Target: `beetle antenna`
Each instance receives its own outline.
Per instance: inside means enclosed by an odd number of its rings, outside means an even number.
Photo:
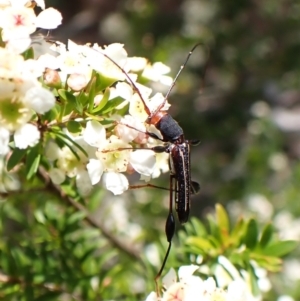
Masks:
[[[162,109],[166,102],[168,98],[170,93],[174,87],[177,80],[182,71],[185,67],[189,59],[196,48],[201,45],[205,47],[206,47],[207,53],[208,58],[209,56],[209,50],[207,46],[201,42],[199,42],[190,50],[185,61],[181,66],[172,83],[170,87],[165,96],[164,100],[161,104],[156,110],[153,114],[154,115],[156,114]],[[205,66],[204,74],[205,74],[207,67],[207,63]]]

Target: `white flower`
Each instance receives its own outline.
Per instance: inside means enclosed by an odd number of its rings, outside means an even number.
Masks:
[[[31,43],[31,39],[27,29],[23,28],[16,28],[15,30],[11,31],[3,31],[2,34],[2,38],[6,43],[6,49],[10,51],[12,53],[22,53],[28,49],[30,47]]]
[[[92,188],[92,184],[87,171],[84,169],[80,169],[77,174],[76,177],[76,185],[79,193],[83,196],[87,196],[91,192]]]
[[[118,123],[116,127],[115,126],[115,130],[118,136],[119,137],[125,142],[131,142],[136,139],[139,135],[142,132],[144,137],[145,136],[146,130],[145,125],[135,118],[130,115],[125,115]]]
[[[83,138],[85,142],[94,147],[98,147],[99,148],[105,144],[106,142],[106,132],[104,127],[98,122],[94,120],[87,122],[86,127],[83,132]]]
[[[130,101],[129,110],[130,115],[136,118],[142,122],[144,122],[148,117],[148,115],[145,109],[144,103],[142,101],[140,97],[136,92],[132,97]]]
[[[38,87],[33,87],[29,89],[26,93],[24,97],[24,102],[27,106],[35,111],[40,114],[43,114],[50,110],[55,104],[55,98],[53,94],[48,90],[42,87],[36,86]]]
[[[31,146],[31,147],[35,145],[39,142],[40,138],[40,133],[36,126],[31,124],[25,124],[22,126],[17,130],[16,131],[14,135],[14,139],[16,147],[21,149],[25,149],[29,146]]]
[[[143,71],[142,76],[149,79],[153,81],[158,81],[164,84],[164,85],[171,86],[171,85],[173,81],[171,77],[164,75],[170,72],[170,68],[164,64],[160,62],[157,62],[152,65],[148,64]]]
[[[127,59],[127,65],[129,69],[130,70],[134,72],[138,72],[144,70],[147,64],[147,59],[142,57],[131,57]]]
[[[143,149],[139,149],[130,153],[130,157],[129,161],[132,167],[139,173],[145,176],[151,176],[155,167],[156,159],[155,153],[151,150]]]
[[[21,28],[25,29],[28,34],[29,34],[33,33],[36,29],[35,22],[36,17],[34,12],[32,8],[28,8],[24,6],[23,7],[19,6],[16,6],[12,7],[8,7],[2,11],[0,13],[0,26],[6,34],[7,35],[15,30]]]
[[[103,174],[103,181],[106,188],[111,191],[114,195],[118,195],[121,194],[128,189],[129,185],[128,180],[123,174],[114,172],[108,172]]]
[[[49,176],[51,180],[54,184],[58,185],[64,182],[66,177],[64,172],[61,169],[57,168],[51,168],[48,172]]]
[[[126,143],[116,136],[112,134],[106,142],[106,144],[102,145],[96,153],[97,158],[103,162],[104,166],[104,171],[125,172],[127,168],[129,161],[129,155],[132,149],[132,147],[130,144]]]
[[[85,88],[89,81],[89,79],[83,74],[74,73],[70,75],[67,80],[67,85],[74,91],[79,91]]]
[[[103,49],[97,45],[94,45],[93,48],[86,47],[84,50],[84,55],[85,53],[87,63],[95,70],[107,77],[112,78],[118,80],[125,80],[126,77],[119,67],[101,53],[104,53],[116,63],[121,67],[126,68],[125,63],[126,65],[127,54],[122,44],[115,43],[115,44],[108,45],[105,49]]]
[[[35,23],[36,27],[46,29],[54,29],[61,25],[62,21],[62,17],[61,13],[57,10],[53,8],[48,8],[44,10],[36,17]]]
[[[41,54],[43,55],[39,56],[38,60],[37,60],[40,65],[43,66],[44,69],[47,68],[55,70],[60,68],[60,63],[58,59],[54,56],[48,53],[44,54]]]
[[[103,165],[101,161],[96,159],[90,159],[88,164],[87,165],[88,174],[92,184],[93,185],[97,184],[100,180],[103,173]]]

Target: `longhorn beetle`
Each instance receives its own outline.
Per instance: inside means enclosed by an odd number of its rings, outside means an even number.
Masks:
[[[165,104],[169,95],[175,84],[181,72],[187,63],[192,53],[202,43],[198,43],[190,51],[184,63],[180,68],[163,101],[154,112],[151,112],[136,85],[124,69],[105,53],[101,52],[103,55],[120,69],[132,86],[134,91],[138,94],[143,104],[148,117],[146,123],[155,126],[160,132],[163,138],[159,138],[156,134],[149,132],[145,132],[151,137],[166,143],[167,144],[150,148],[156,153],[165,152],[170,154],[169,160],[170,170],[170,191],[169,212],[166,220],[165,231],[169,245],[167,250],[161,267],[155,278],[156,288],[158,279],[160,278],[170,252],[172,241],[175,231],[175,219],[173,213],[173,199],[175,194],[175,209],[177,213],[178,219],[181,224],[187,223],[190,209],[190,200],[191,194],[199,193],[200,187],[198,183],[191,180],[190,161],[190,146],[199,144],[200,140],[186,140],[182,129],[169,113],[163,110]],[[149,187],[156,187],[148,184]]]

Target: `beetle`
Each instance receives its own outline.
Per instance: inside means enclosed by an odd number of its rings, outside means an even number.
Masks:
[[[155,134],[150,132],[146,132],[150,137],[162,141],[165,145],[156,146],[149,149],[157,153],[164,152],[169,153],[170,179],[170,183],[169,212],[166,220],[165,231],[167,240],[169,244],[161,267],[155,278],[156,288],[158,280],[161,276],[170,252],[172,244],[172,239],[175,232],[175,219],[173,213],[173,205],[175,202],[175,210],[177,213],[178,219],[181,224],[187,223],[190,210],[190,201],[191,195],[199,192],[200,188],[200,184],[191,180],[190,151],[190,146],[198,145],[200,140],[186,140],[184,134],[183,130],[179,125],[167,111],[162,110],[181,72],[184,68],[193,52],[201,43],[198,43],[192,48],[187,57],[174,79],[162,103],[158,106],[154,112],[150,111],[141,93],[134,82],[123,68],[105,53],[101,52],[104,56],[120,69],[132,86],[134,91],[138,94],[144,106],[146,112],[148,116],[145,122],[150,125],[154,125],[161,134],[162,139]],[[157,187],[148,183],[147,185],[134,186],[131,188],[146,187]],[[125,125],[130,128],[134,128],[129,125]]]

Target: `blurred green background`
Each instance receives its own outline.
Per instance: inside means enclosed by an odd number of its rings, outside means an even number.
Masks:
[[[172,115],[182,127],[187,138],[199,138],[202,144],[192,149],[192,169],[193,179],[201,183],[201,192],[192,201],[192,215],[201,218],[213,210],[215,203],[222,203],[228,210],[233,222],[240,215],[253,216],[262,224],[272,220],[282,239],[300,239],[300,134],[300,2],[295,0],[234,1],[200,0],[118,0],[79,0],[75,1],[49,0],[45,4],[59,9],[64,17],[62,27],[51,33],[54,39],[65,41],[70,39],[78,43],[96,42],[102,45],[117,42],[123,43],[130,56],[145,56],[153,62],[160,61],[171,67],[171,76],[175,76],[191,48],[199,41],[205,45],[196,49],[177,82],[169,99]],[[119,217],[125,217],[137,228],[130,228],[126,234],[130,236],[129,231],[144,231],[140,236],[140,243],[149,242],[165,241],[163,232],[168,203],[168,195],[161,191],[143,189],[126,193],[124,200],[96,190],[93,198],[101,202],[95,216],[116,232],[123,227]],[[300,300],[300,276],[299,249],[286,259],[281,276],[272,276],[273,288],[263,300],[274,301],[281,295],[291,295],[296,300]],[[121,202],[126,202],[126,215],[122,210]],[[123,261],[123,267],[131,268],[132,262],[127,262],[127,266]],[[168,175],[163,179],[168,186]],[[162,87],[154,87],[164,91]],[[107,209],[110,205],[115,207]]]

